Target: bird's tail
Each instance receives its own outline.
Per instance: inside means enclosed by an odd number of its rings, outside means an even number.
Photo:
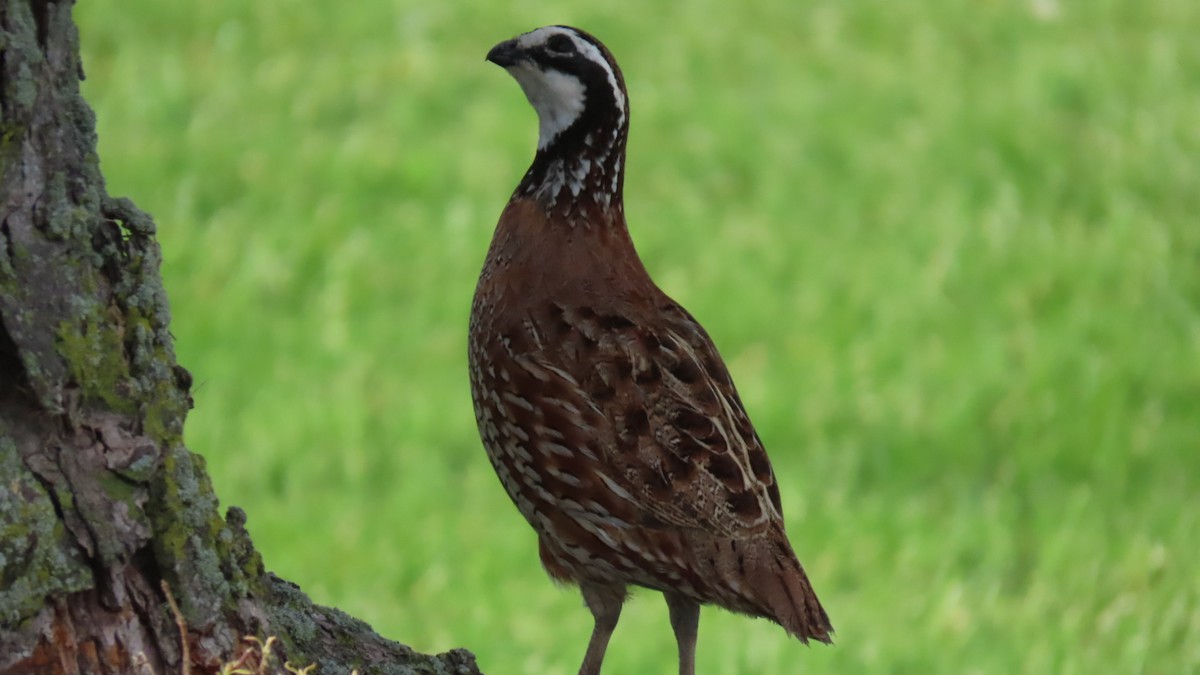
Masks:
[[[778,536],[761,542],[755,555],[746,556],[745,578],[764,615],[778,623],[791,634],[805,643],[812,639],[831,644],[832,626],[826,613],[816,595],[807,576],[781,530]]]

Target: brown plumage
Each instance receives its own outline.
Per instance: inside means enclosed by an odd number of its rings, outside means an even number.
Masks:
[[[776,476],[715,346],[697,321],[653,283],[638,257],[625,225],[622,198],[628,107],[622,76],[610,53],[593,37],[572,27],[544,27],[498,45],[487,56],[516,78],[540,116],[539,150],[500,218],[477,288],[471,313],[469,343],[470,378],[477,420],[485,449],[509,496],[538,534],[541,560],[552,578],[578,585],[597,622],[580,673],[597,674],[629,584],[663,591],[678,641],[681,673],[692,674],[699,605],[709,603],[777,622],[798,639],[828,641],[833,629],[785,535]]]

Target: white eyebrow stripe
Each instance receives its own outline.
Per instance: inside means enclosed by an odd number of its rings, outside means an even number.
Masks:
[[[618,111],[618,129],[622,126],[625,120],[625,96],[621,90],[614,71],[602,53],[595,45],[572,32],[562,31],[570,36],[575,43],[578,51],[587,58],[600,66],[605,71]]]

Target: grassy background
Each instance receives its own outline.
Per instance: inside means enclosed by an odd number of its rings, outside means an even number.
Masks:
[[[635,239],[656,280],[706,323],[726,357],[780,474],[792,537],[838,627],[838,646],[806,649],[768,623],[705,610],[699,656],[702,673],[1179,673],[1200,671],[1200,10],[1195,0],[871,1],[637,3],[524,0],[514,3],[87,0],[76,8],[109,191],[132,197],[158,220],[180,359],[197,377],[187,442],[204,455],[223,502],[242,505],[269,567],[387,634],[427,652],[468,645],[489,673],[574,673],[592,624],[576,593],[553,588],[539,567],[534,537],[504,496],[476,439],[465,370],[465,324],[474,283],[496,217],[532,154],[537,125],[516,84],[482,57],[493,43],[544,23],[571,22],[599,34],[622,61],[634,105],[626,201]],[[675,648],[661,599],[643,592],[628,606],[609,653],[609,673],[668,673]]]

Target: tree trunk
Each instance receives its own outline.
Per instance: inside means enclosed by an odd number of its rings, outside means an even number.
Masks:
[[[0,0],[0,673],[120,673],[213,672],[243,656],[242,664],[254,667],[265,655],[244,636],[273,637],[271,671],[281,671],[285,659],[295,666],[317,665],[316,672],[477,673],[472,655],[462,650],[429,657],[378,636],[365,624],[332,609],[315,606],[297,587],[266,572],[244,528],[245,514],[232,507],[223,521],[202,459],[182,446],[183,421],[190,406],[190,375],[175,362],[154,223],[128,200],[109,198],[99,171],[93,114],[79,94],[81,67],[70,1]]]

